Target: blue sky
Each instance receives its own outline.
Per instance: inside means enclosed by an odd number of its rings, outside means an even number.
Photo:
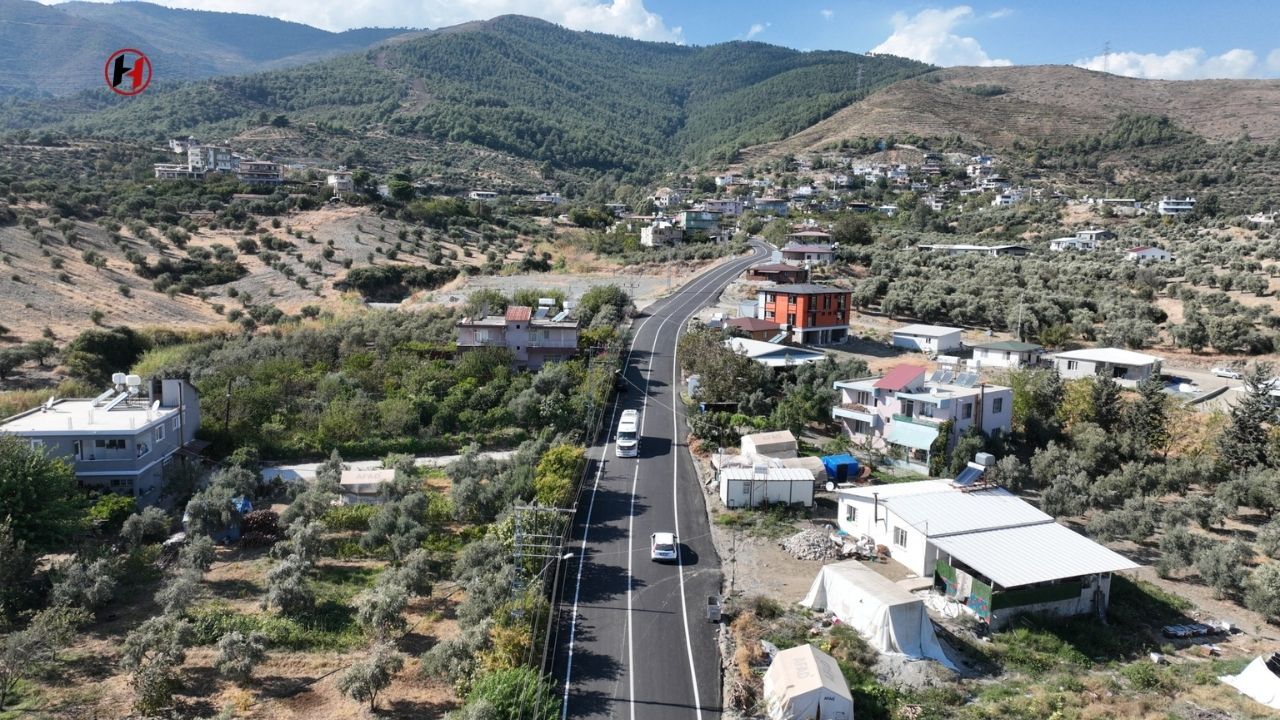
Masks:
[[[806,50],[827,49],[888,52],[942,65],[1073,64],[1136,77],[1187,79],[1210,77],[1280,78],[1280,0],[1164,1],[1098,0],[941,3],[858,0],[606,0],[152,0],[168,6],[264,14],[334,30],[365,26],[439,27],[509,13],[531,14],[569,27],[640,38],[702,45],[738,39],[751,39]]]

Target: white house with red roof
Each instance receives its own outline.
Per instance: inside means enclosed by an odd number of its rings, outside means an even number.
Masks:
[[[1164,262],[1172,260],[1172,254],[1161,248],[1150,246],[1139,246],[1130,248],[1126,252],[1126,259],[1131,261],[1140,262]]]
[[[988,435],[1010,432],[1013,396],[1011,388],[980,383],[976,374],[940,370],[931,372],[922,365],[900,364],[881,375],[835,382],[832,387],[841,394],[831,414],[853,442],[887,454],[892,462],[926,474],[934,445],[944,424],[952,420],[950,443],[971,427],[976,426]]]
[[[513,355],[514,365],[521,368],[538,369],[548,362],[568,360],[577,352],[579,325],[577,319],[569,319],[564,311],[551,316],[552,309],[539,308],[537,315],[530,306],[509,306],[503,315],[489,315],[479,318],[465,318],[457,323],[457,350],[461,352],[483,347],[499,347],[508,349]]]

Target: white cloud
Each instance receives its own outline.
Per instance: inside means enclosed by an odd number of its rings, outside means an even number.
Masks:
[[[831,20],[834,15],[834,11],[830,9],[821,9],[819,12],[823,19],[827,20]]]
[[[1183,80],[1214,78],[1242,78],[1257,77],[1262,69],[1254,51],[1236,48],[1216,56],[1208,56],[1202,48],[1186,48],[1162,54],[1151,53],[1119,52],[1078,60],[1074,64],[1080,67],[1124,76],[1150,79]],[[1280,50],[1272,52],[1268,60],[1268,66],[1280,66]],[[1272,71],[1280,71],[1280,67],[1272,67]]]
[[[1011,60],[990,58],[975,38],[957,35],[953,31],[958,24],[975,16],[970,6],[958,6],[946,10],[926,9],[910,17],[898,12],[891,18],[895,30],[888,38],[874,48],[871,52],[892,54],[942,66],[969,65],[986,66],[1011,65]]]
[[[1014,12],[1012,8],[1002,8],[988,14],[988,19],[1001,19],[1012,15]]]
[[[745,35],[745,39],[750,40],[761,33],[771,25],[771,23],[753,23],[750,27]]]
[[[645,40],[683,42],[682,28],[667,26],[661,17],[645,8],[644,0],[309,0],[305,3],[294,0],[151,0],[170,7],[266,15],[334,31],[360,27],[397,27],[436,28],[508,14],[520,14],[541,18],[575,30],[588,30]]]
[[[1267,69],[1272,73],[1280,73],[1280,48],[1272,50],[1269,54],[1266,61]]]

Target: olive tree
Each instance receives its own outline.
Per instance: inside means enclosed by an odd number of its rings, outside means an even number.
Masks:
[[[119,570],[119,564],[115,559],[103,558],[92,560],[77,556],[55,570],[55,580],[50,596],[52,604],[79,607],[92,611],[104,605],[114,598]]]
[[[395,673],[403,668],[404,657],[389,644],[378,643],[366,658],[354,664],[337,679],[337,687],[341,692],[358,701],[368,701],[370,710],[376,710],[377,697],[380,692],[390,685]]]
[[[88,613],[84,609],[61,606],[53,606],[37,613],[24,629],[9,634],[0,639],[0,711],[4,710],[7,702],[15,694],[22,683],[41,674],[57,664],[59,650],[67,645],[74,637],[76,627],[89,621]]]
[[[266,637],[259,632],[245,633],[233,630],[222,636],[217,643],[218,655],[215,666],[219,673],[240,683],[246,683],[251,677],[254,669],[266,656]]]

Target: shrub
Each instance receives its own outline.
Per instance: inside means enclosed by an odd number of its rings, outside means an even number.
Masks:
[[[377,511],[377,507],[370,504],[354,504],[356,505],[335,506],[325,512],[321,519],[326,526],[335,531],[356,531],[363,532],[369,529],[370,520]]]

